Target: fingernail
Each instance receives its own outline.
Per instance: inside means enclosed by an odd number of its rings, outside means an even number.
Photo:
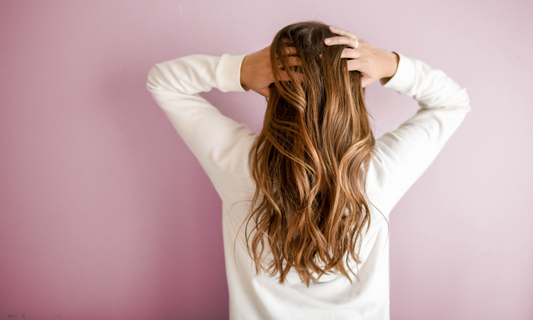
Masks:
[[[331,42],[331,39],[325,39],[325,43],[328,44]]]
[[[336,28],[332,26],[328,26],[332,29],[336,29]]]

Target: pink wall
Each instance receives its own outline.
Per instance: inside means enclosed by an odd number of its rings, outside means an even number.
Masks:
[[[533,142],[533,108],[531,102],[533,6],[530,1],[419,0],[405,1],[283,1],[130,1],[1,1],[0,10],[0,318],[49,319],[228,319],[228,297],[224,266],[221,225],[221,201],[200,166],[144,87],[148,71],[153,64],[188,54],[250,53],[267,45],[278,30],[289,23],[314,18],[348,29],[374,45],[419,59],[442,70],[468,90],[473,109],[436,161],[399,203],[391,216],[391,311],[393,319],[533,319]],[[398,125],[416,110],[416,102],[374,84],[367,89],[367,102],[375,118],[378,135]],[[253,93],[210,93],[205,95],[226,114],[258,131],[265,107],[264,99]]]

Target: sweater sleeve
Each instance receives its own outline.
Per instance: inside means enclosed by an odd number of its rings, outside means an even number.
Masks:
[[[243,172],[242,168],[247,165],[243,156],[251,140],[257,135],[245,126],[221,114],[219,110],[199,95],[200,92],[206,92],[216,87],[223,92],[233,91],[245,92],[240,82],[240,68],[245,55],[233,55],[225,54],[220,57],[201,55],[192,55],[156,64],[149,72],[146,86],[157,103],[163,110],[176,130],[198,160],[210,179],[219,195],[223,198],[231,195],[235,176]]]
[[[420,107],[415,115],[401,124],[397,129],[387,133],[376,140],[375,155],[370,164],[367,180],[367,191],[372,202],[382,213],[388,215],[399,200],[430,165],[442,149],[449,138],[456,130],[470,110],[470,104],[466,89],[462,88],[442,71],[433,69],[423,62],[398,53],[400,58],[396,74],[383,86],[395,90],[399,93],[415,99]],[[368,185],[369,180],[374,184]]]

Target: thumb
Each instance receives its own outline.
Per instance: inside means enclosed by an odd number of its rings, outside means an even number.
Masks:
[[[375,79],[373,79],[369,77],[363,76],[361,79],[361,86],[364,88],[369,85],[375,81],[377,80]]]
[[[268,87],[260,89],[257,92],[262,95],[266,97],[269,97],[270,95],[270,88]]]

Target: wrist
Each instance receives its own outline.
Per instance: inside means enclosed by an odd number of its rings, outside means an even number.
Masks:
[[[398,63],[400,63],[400,58],[397,54],[393,52],[389,52],[390,56],[389,62],[390,61],[389,65],[388,74],[387,78],[392,78],[396,74],[396,70],[398,70]]]
[[[384,73],[387,75],[380,79],[381,84],[383,85],[387,83],[396,73],[398,67],[399,61],[399,55],[393,52],[389,52],[388,55],[389,56],[386,70],[388,70]]]
[[[244,90],[248,91],[251,88],[247,85],[248,81],[248,69],[249,71],[248,64],[248,55],[246,55],[243,60],[241,65],[240,74],[240,83]]]

